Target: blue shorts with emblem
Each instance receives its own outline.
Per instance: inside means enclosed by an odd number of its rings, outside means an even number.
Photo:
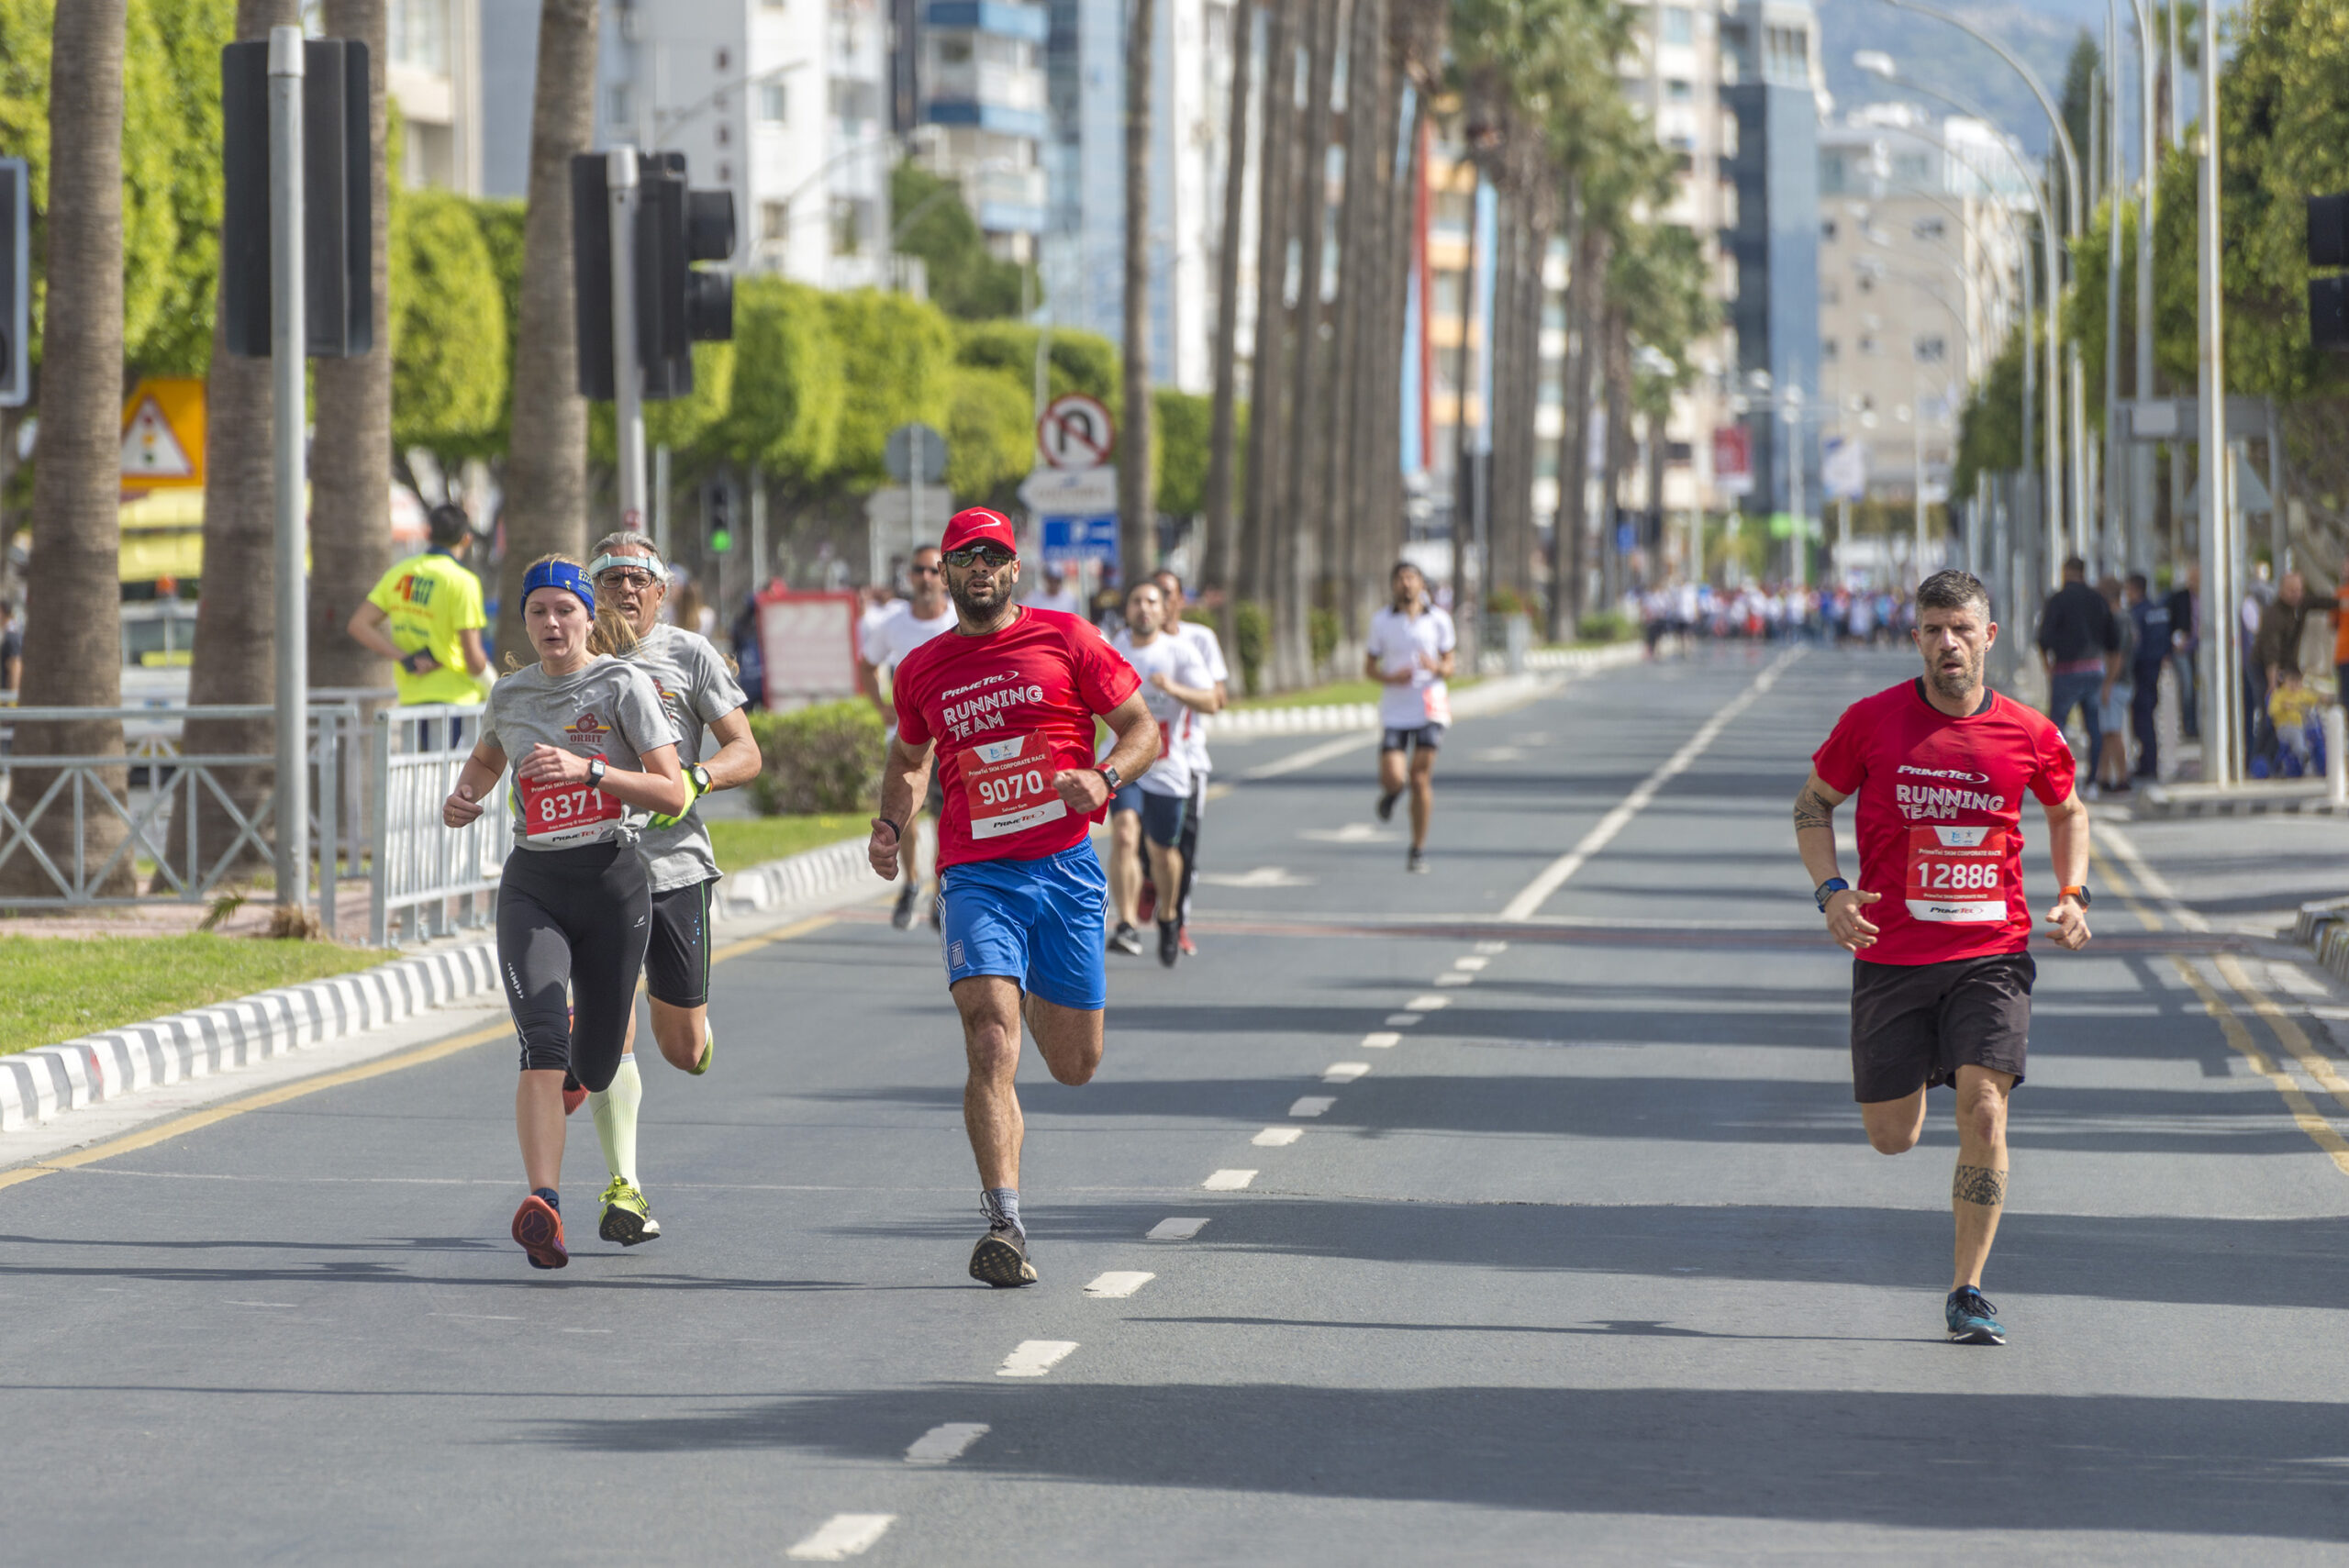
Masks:
[[[942,873],[940,903],[942,950],[951,984],[974,976],[1005,976],[1018,981],[1028,993],[1070,1009],[1097,1010],[1106,1006],[1105,931],[1106,877],[1090,842],[1084,842],[1044,859],[965,862]]]

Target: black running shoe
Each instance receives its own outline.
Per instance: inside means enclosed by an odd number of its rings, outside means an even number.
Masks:
[[[974,1245],[968,1270],[972,1277],[996,1288],[1015,1287],[1037,1282],[1038,1274],[1028,1260],[1024,1230],[999,1221]]]
[[[1181,955],[1178,925],[1169,921],[1160,921],[1158,925],[1158,956],[1162,965],[1171,968],[1176,964]]]
[[[1408,852],[1406,869],[1408,873],[1427,873],[1428,868],[1422,851],[1415,847]]]
[[[1996,1317],[1997,1309],[1975,1286],[1965,1286],[1950,1293],[1944,1305],[1949,1340],[1953,1343],[2002,1345],[2006,1342],[2004,1329]]]
[[[1108,940],[1108,946],[1116,951],[1133,956],[1141,956],[1144,950],[1141,937],[1133,926],[1120,921]]]
[[[909,929],[914,920],[918,889],[910,883],[900,891],[896,902],[891,919],[892,928],[900,930]]]
[[[1375,809],[1378,819],[1382,821],[1390,821],[1397,803],[1404,792],[1400,790],[1382,792],[1378,798]]]

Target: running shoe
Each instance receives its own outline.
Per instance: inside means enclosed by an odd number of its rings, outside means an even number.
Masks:
[[[1406,868],[1408,873],[1426,873],[1428,869],[1422,851],[1415,847],[1408,852]]]
[[[694,1066],[687,1071],[694,1075],[703,1075],[709,1070],[714,1055],[714,1028],[706,1021],[706,1036],[704,1049]]]
[[[1949,1340],[1954,1343],[2001,1345],[2005,1343],[2005,1330],[1996,1317],[1997,1309],[1975,1286],[1965,1286],[1950,1293],[1944,1305]]]
[[[913,925],[918,889],[910,883],[899,892],[891,918],[893,928],[899,930],[908,929]]]
[[[1145,876],[1141,885],[1138,900],[1138,918],[1144,922],[1152,921],[1156,912],[1157,892],[1153,882]]]
[[[560,1269],[567,1265],[568,1258],[561,1216],[556,1209],[534,1193],[528,1196],[515,1213],[510,1229],[514,1240],[523,1248],[532,1267],[544,1270]]]
[[[974,1245],[968,1270],[972,1277],[996,1288],[1015,1287],[1037,1282],[1038,1274],[1028,1260],[1024,1229],[998,1221],[991,1226],[986,1235]]]
[[[1131,956],[1141,957],[1144,951],[1141,940],[1135,927],[1120,921],[1108,940],[1108,947]]]
[[[1383,792],[1378,797],[1375,809],[1379,821],[1390,821],[1397,803],[1404,792],[1399,790]]]
[[[1181,955],[1179,929],[1173,922],[1158,922],[1158,957],[1163,966],[1172,968],[1176,964]]]
[[[588,1096],[589,1093],[574,1075],[566,1071],[562,1092],[562,1102],[565,1117],[573,1116]]]
[[[1197,950],[1188,935],[1186,927],[1178,927],[1178,942],[1180,950],[1185,956],[1196,956]]]
[[[649,1215],[649,1204],[640,1190],[616,1175],[602,1194],[603,1211],[598,1232],[603,1240],[628,1248],[660,1237],[660,1224]]]

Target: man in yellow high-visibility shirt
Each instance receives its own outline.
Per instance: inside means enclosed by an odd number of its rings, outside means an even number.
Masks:
[[[351,618],[347,630],[357,642],[396,662],[399,706],[477,703],[484,698],[487,663],[480,632],[486,624],[479,579],[462,562],[473,538],[469,518],[460,507],[446,504],[433,508],[429,520],[430,549],[394,564]]]

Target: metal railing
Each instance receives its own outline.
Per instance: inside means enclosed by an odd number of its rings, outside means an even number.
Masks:
[[[501,784],[473,825],[453,830],[443,826],[440,810],[477,739],[482,706],[398,706],[376,711],[371,740],[372,812],[370,942],[378,947],[392,943],[395,927],[406,940],[419,940],[486,924],[495,918],[495,894],[511,837],[509,796]]]

